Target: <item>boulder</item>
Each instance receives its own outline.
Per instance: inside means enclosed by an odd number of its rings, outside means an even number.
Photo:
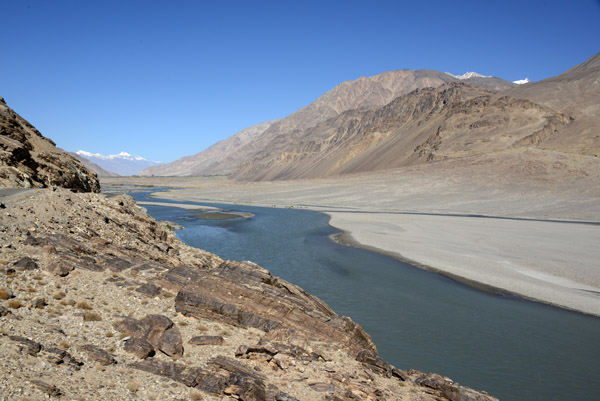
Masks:
[[[160,351],[169,356],[177,359],[183,355],[183,343],[181,335],[178,329],[170,319],[163,315],[152,314],[147,316],[140,320],[137,320],[129,317],[125,317],[114,325],[115,329],[132,338],[126,342],[126,351],[136,354],[139,358],[146,358],[152,354],[147,352],[148,345],[156,351]],[[137,341],[130,343],[133,340]]]
[[[112,364],[116,364],[117,362],[111,354],[99,347],[91,344],[87,344],[80,347],[81,350],[86,352],[89,359],[93,360],[101,364],[106,366]]]
[[[32,259],[31,258],[26,256],[27,257],[23,257],[16,262],[13,266],[19,268],[21,268],[25,270],[35,270],[39,268],[38,264]]]

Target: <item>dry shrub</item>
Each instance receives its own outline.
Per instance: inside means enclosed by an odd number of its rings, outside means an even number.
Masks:
[[[87,310],[92,310],[93,308],[85,301],[81,301],[76,304],[77,308]]]
[[[100,315],[98,313],[94,312],[87,312],[83,314],[84,320],[85,321],[101,321],[102,319]]]
[[[127,383],[126,388],[131,392],[135,393],[140,390],[140,385],[139,383],[134,381],[131,381]]]
[[[6,300],[10,298],[10,294],[6,289],[2,288],[1,290],[0,288],[0,300]]]
[[[19,308],[24,306],[24,305],[21,301],[13,299],[11,299],[10,301],[9,299],[7,306],[13,309],[19,309]]]
[[[53,294],[53,298],[56,300],[60,300],[64,298],[66,295],[66,293],[62,291],[59,291]]]

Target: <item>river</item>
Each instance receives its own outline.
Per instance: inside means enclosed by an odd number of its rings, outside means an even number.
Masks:
[[[337,313],[349,316],[361,325],[372,337],[382,357],[397,367],[439,373],[467,386],[486,391],[502,400],[597,400],[600,393],[600,319],[505,295],[489,294],[458,283],[438,274],[428,272],[392,258],[364,250],[340,245],[329,238],[338,231],[328,225],[329,216],[306,210],[267,208],[236,205],[202,204],[239,212],[251,213],[255,216],[249,219],[205,220],[197,218],[193,211],[178,208],[148,205],[144,206],[155,219],[174,221],[184,227],[176,235],[185,243],[217,254],[225,259],[254,261],[274,274],[294,283],[327,302]],[[130,193],[137,200],[148,200],[149,190]]]

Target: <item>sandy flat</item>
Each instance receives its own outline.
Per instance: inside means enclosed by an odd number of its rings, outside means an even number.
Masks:
[[[340,238],[345,242],[387,253],[478,287],[494,288],[531,299],[600,316],[600,225],[573,222],[600,222],[600,162],[599,158],[526,151],[516,151],[494,155],[379,172],[310,180],[246,183],[226,181],[217,183],[201,179],[151,178],[135,181],[163,186],[187,187],[187,189],[159,193],[157,197],[200,202],[239,203],[273,207],[295,207],[321,211],[331,216],[330,224],[347,233]],[[511,219],[470,217],[470,215],[506,217]],[[550,220],[563,220],[571,222],[554,222]]]

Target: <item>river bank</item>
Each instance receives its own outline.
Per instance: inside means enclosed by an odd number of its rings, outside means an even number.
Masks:
[[[331,225],[344,231],[337,239],[344,244],[375,250],[439,273],[465,284],[486,291],[506,293],[589,314],[600,316],[600,270],[597,265],[598,252],[595,246],[600,240],[600,229],[597,225],[526,220],[515,220],[459,216],[414,215],[383,213],[365,213],[327,212],[331,217]]]
[[[600,316],[600,250],[596,244],[600,243],[600,226],[582,223],[600,221],[600,163],[598,159],[557,154],[551,159],[542,159],[534,152],[509,152],[495,159],[476,158],[372,173],[322,179],[252,183],[208,180],[189,177],[158,177],[110,179],[105,182],[126,182],[146,185],[150,184],[185,188],[159,193],[156,197],[178,201],[211,202],[265,206],[304,208],[327,213],[333,226],[348,233],[343,239],[355,246],[367,247],[439,272],[476,287],[490,288],[564,308]],[[472,215],[496,217],[501,218],[480,218]],[[553,220],[569,220],[563,223]]]
[[[300,207],[325,213],[330,217],[330,225],[342,231],[336,238],[341,243],[385,254],[425,269],[433,271],[480,290],[509,294],[563,308],[600,317],[600,269],[598,265],[600,254],[596,244],[600,243],[600,226],[594,224],[523,219],[507,219],[488,217],[452,216],[392,213],[357,210],[333,211],[327,207],[315,205],[307,206],[295,203],[289,198],[285,207]],[[184,201],[202,201],[189,190],[154,193],[155,197]],[[253,206],[274,206],[254,201]],[[242,198],[235,203],[245,203]]]

